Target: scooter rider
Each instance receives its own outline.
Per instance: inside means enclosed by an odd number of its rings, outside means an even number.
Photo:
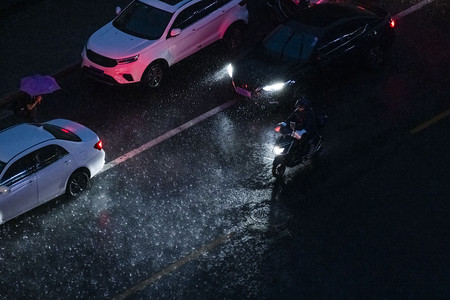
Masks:
[[[301,96],[295,103],[295,110],[289,117],[287,121],[289,122],[291,127],[293,130],[292,136],[298,140],[306,141],[309,145],[309,151],[308,149],[307,159],[311,159],[314,152],[314,138],[317,133],[317,126],[314,112],[311,106],[309,100],[305,96]]]

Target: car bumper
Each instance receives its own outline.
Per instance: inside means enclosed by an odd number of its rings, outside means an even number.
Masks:
[[[287,88],[286,90],[269,92],[264,90],[261,88],[257,88],[253,90],[248,89],[244,87],[237,85],[232,81],[233,88],[237,94],[245,98],[250,99],[256,103],[262,105],[276,105],[281,103],[289,95],[289,89]]]
[[[114,67],[105,67],[97,64],[89,60],[86,54],[85,50],[83,50],[82,55],[82,59],[81,68],[83,73],[88,76],[98,81],[111,85],[117,85],[130,84],[139,82],[142,74],[141,68],[135,68],[138,64],[134,63],[121,65],[118,65]]]
[[[91,174],[91,178],[98,174],[103,168],[105,164],[105,151],[103,150],[95,150],[99,152],[94,156],[92,157],[91,158],[87,164]]]

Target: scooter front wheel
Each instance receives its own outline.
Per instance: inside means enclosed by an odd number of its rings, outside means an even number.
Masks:
[[[283,159],[279,158],[275,158],[272,168],[272,174],[275,178],[279,178],[283,176],[285,172],[286,169],[286,165],[283,163]]]

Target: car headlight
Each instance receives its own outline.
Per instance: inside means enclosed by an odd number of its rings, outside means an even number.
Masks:
[[[295,81],[293,80],[289,80],[285,82],[279,82],[266,86],[265,86],[262,88],[264,91],[271,92],[279,91],[286,87],[286,86],[290,84],[295,83]]]
[[[272,92],[274,91],[278,91],[284,88],[285,84],[286,83],[276,83],[271,85],[265,86],[264,85],[263,90],[266,91]]]
[[[119,59],[116,60],[118,64],[126,64],[131,63],[137,61],[137,60],[139,56],[140,55],[135,55],[135,56]]]
[[[279,155],[283,153],[284,152],[284,148],[276,146],[275,146],[273,150],[273,152],[275,155]]]
[[[227,66],[227,71],[230,77],[233,77],[233,67],[231,63]]]

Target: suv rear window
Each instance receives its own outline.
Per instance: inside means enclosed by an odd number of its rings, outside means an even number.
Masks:
[[[57,126],[49,124],[45,124],[44,123],[43,128],[51,134],[57,139],[59,139],[77,142],[82,142],[81,138],[72,132],[64,128]]]

